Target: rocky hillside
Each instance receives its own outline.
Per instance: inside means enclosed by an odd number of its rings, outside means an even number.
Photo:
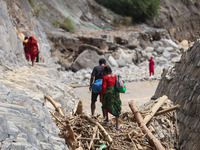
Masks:
[[[125,79],[132,81],[144,80],[148,79],[147,58],[153,56],[156,60],[156,73],[155,78],[159,78],[163,68],[170,66],[179,61],[183,51],[187,49],[188,45],[187,40],[184,48],[183,43],[175,43],[170,36],[175,37],[172,31],[179,31],[183,32],[186,27],[190,28],[193,24],[189,24],[180,29],[177,25],[176,30],[171,30],[172,24],[169,25],[169,35],[167,30],[151,28],[145,25],[139,25],[129,28],[123,28],[120,30],[114,30],[112,23],[116,16],[111,15],[106,9],[98,5],[92,0],[81,0],[75,1],[69,0],[65,1],[59,0],[27,0],[17,0],[13,1],[5,0],[0,0],[0,35],[1,39],[0,44],[0,103],[0,149],[68,149],[63,140],[58,137],[58,132],[57,128],[51,119],[49,111],[54,109],[49,103],[44,101],[44,95],[50,95],[62,108],[66,114],[73,111],[78,101],[78,97],[73,94],[73,90],[70,86],[70,82],[75,82],[88,83],[92,67],[98,63],[95,58],[105,57],[110,65],[123,75]],[[33,67],[25,60],[22,42],[24,36],[34,36],[37,40],[39,44],[40,54],[40,63]],[[69,17],[73,21],[78,32],[73,34],[61,29],[55,28],[55,23]],[[89,70],[83,63],[87,64],[91,63]],[[181,34],[176,38],[181,41]],[[198,9],[198,5],[190,6]],[[164,9],[166,13],[171,9]],[[165,22],[159,27],[164,27]],[[105,27],[106,30],[99,30]],[[77,73],[70,71],[70,68]],[[182,36],[184,40],[190,37],[186,38]],[[107,30],[112,29],[112,32]]]
[[[200,125],[199,117],[200,111],[200,75],[199,77],[200,71],[200,42],[198,39],[193,46],[186,52],[183,55],[180,61],[174,67],[164,71],[162,75],[162,78],[156,90],[155,97],[159,97],[163,95],[167,95],[175,104],[180,104],[180,108],[177,115],[178,119],[178,124],[180,132],[179,138],[180,148],[191,150],[195,150],[199,149],[200,145],[199,141],[200,139],[199,133]]]
[[[200,10],[199,12],[200,6],[200,2],[197,0],[161,0],[161,7],[159,11],[159,15],[153,21],[149,21],[149,25],[159,28],[164,28],[168,30],[170,34],[170,36],[175,40],[183,41],[184,39],[194,41],[200,34]]]

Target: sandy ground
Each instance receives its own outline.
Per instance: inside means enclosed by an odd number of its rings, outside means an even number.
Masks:
[[[130,111],[130,109],[128,105],[128,103],[130,100],[134,100],[134,101],[137,106],[139,106],[149,101],[150,99],[154,94],[157,87],[159,81],[155,80],[150,81],[136,82],[126,83],[127,89],[126,93],[120,95],[122,102],[122,112],[129,111]],[[82,87],[80,88],[75,88],[75,94],[82,100],[84,112],[88,114],[89,116],[91,113],[90,107],[91,101],[91,92],[89,91],[89,87]],[[96,106],[95,115],[100,114],[102,114],[101,108],[101,104],[99,101],[99,97],[97,103],[96,101]]]

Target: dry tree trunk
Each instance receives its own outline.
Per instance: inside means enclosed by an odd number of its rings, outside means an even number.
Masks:
[[[134,113],[136,120],[140,126],[142,130],[143,133],[148,135],[147,136],[147,137],[152,145],[157,149],[155,150],[165,150],[165,149],[160,142],[150,131],[145,124],[143,119],[141,115],[138,110],[133,101],[130,101],[129,103],[129,107],[130,107],[132,112]]]
[[[57,104],[56,103],[50,96],[44,95],[44,99],[46,99],[54,106],[55,110],[59,112],[59,113],[63,118],[65,116],[60,106]]]

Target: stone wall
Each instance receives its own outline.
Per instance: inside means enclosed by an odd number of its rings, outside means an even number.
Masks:
[[[178,116],[179,136],[179,144],[183,149],[188,150],[198,150],[200,146],[200,122],[199,118],[200,114],[200,75],[200,40],[197,40],[194,45],[187,50],[182,56],[181,60],[174,67],[164,71],[162,75],[162,78],[159,84],[155,93],[155,97],[159,97],[163,95],[167,95],[175,104],[180,104],[180,109],[176,111]]]

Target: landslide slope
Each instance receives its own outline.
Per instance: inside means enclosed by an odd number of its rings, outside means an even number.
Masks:
[[[162,78],[159,84],[155,93],[155,97],[159,97],[163,95],[167,95],[175,104],[180,104],[180,108],[178,111],[178,124],[180,133],[179,137],[179,141],[180,145],[183,149],[191,150],[195,150],[199,149],[200,145],[199,140],[200,142],[200,123],[199,119],[200,111],[200,75],[199,77],[200,71],[200,40],[197,40],[194,45],[185,52],[182,57],[180,61],[172,68],[167,70],[162,74]]]

